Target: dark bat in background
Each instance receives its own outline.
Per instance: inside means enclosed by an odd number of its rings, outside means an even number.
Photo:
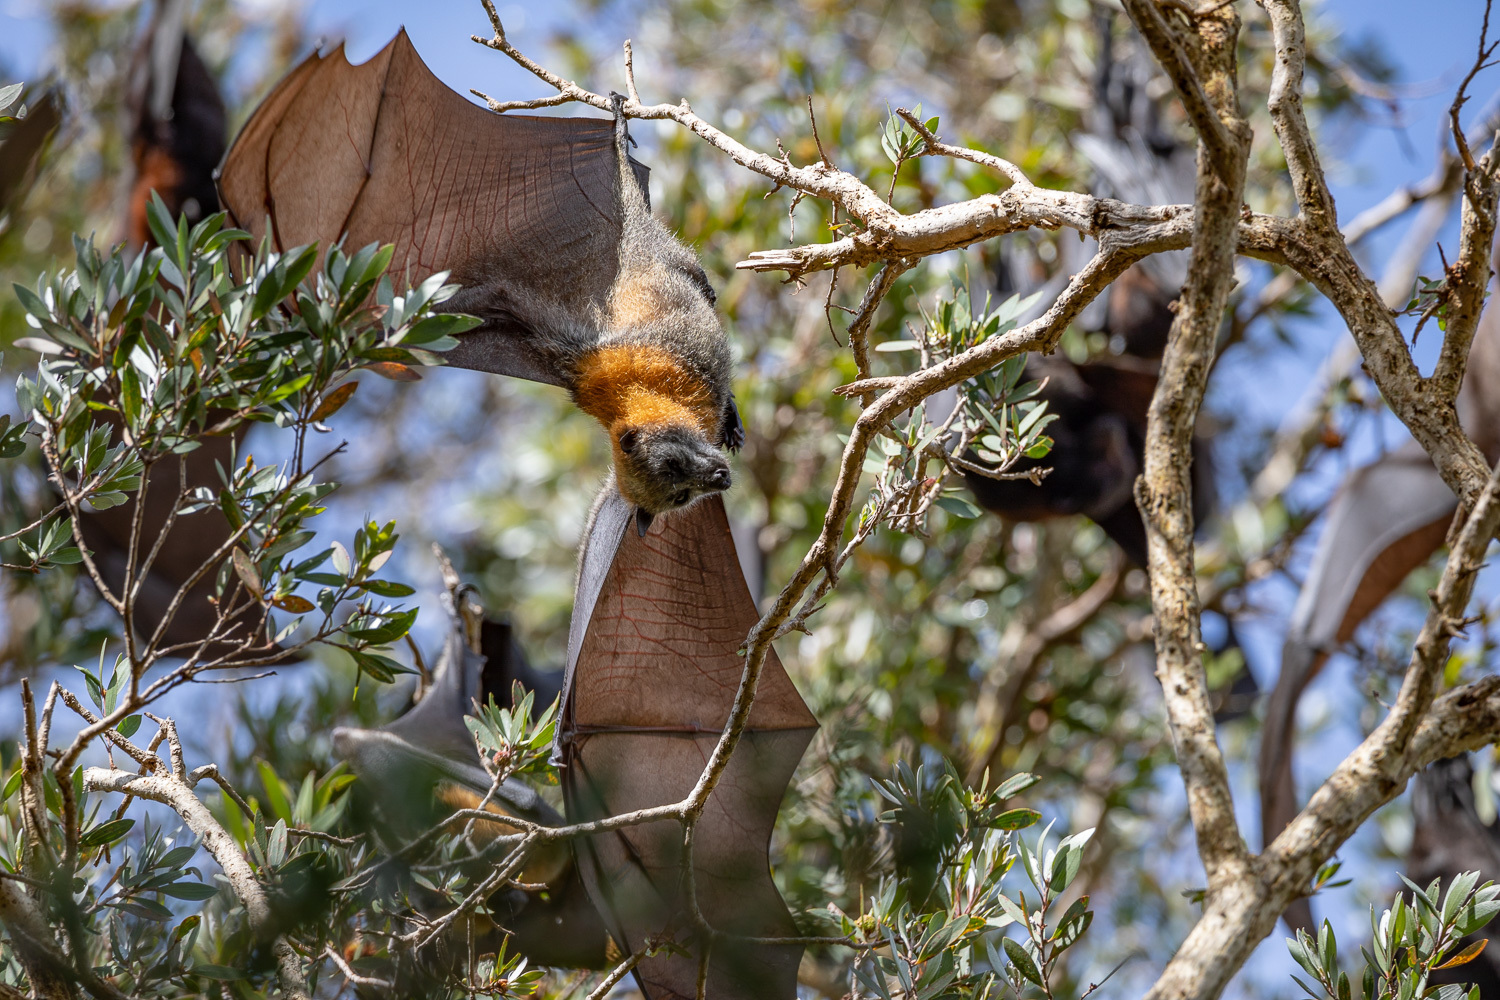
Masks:
[[[10,214],[29,190],[36,176],[36,171],[52,137],[62,121],[62,98],[57,90],[49,88],[29,101],[21,102],[4,109],[5,113],[16,120],[0,126],[0,214]],[[25,109],[25,116],[16,115],[22,105]],[[12,218],[10,229],[16,226]]]
[[[132,57],[127,86],[126,112],[132,168],[125,197],[121,229],[126,242],[139,249],[152,244],[144,210],[154,190],[172,211],[195,219],[219,210],[212,173],[226,146],[227,117],[217,84],[197,54],[185,27],[187,0],[161,0]],[[170,516],[181,470],[189,488],[219,486],[216,462],[228,468],[237,436],[206,438],[202,447],[179,458],[162,461],[154,470],[146,492],[119,506],[85,515],[81,522],[84,541],[93,554],[107,585],[118,594],[125,577],[135,505],[142,502],[140,552],[150,551]],[[178,518],[141,583],[134,626],[148,633],[156,628],[179,589],[230,534],[227,524],[210,516]],[[166,645],[195,642],[209,633],[218,617],[209,601],[214,578],[212,572],[190,592],[164,635]]]
[[[580,562],[556,750],[570,819],[577,822],[680,801],[694,788],[727,721],[743,668],[742,643],[759,616],[742,574],[721,498],[714,496],[657,521],[643,537],[630,529],[631,505],[609,490],[597,503]],[[708,995],[719,1000],[773,1000],[793,997],[802,944],[759,944],[744,938],[793,938],[797,930],[770,877],[767,850],[785,787],[818,726],[773,651],[767,655],[747,730],[697,825],[692,860],[697,903],[706,922],[717,932],[709,953]],[[578,844],[583,881],[621,950],[630,953],[666,929],[688,950],[642,959],[635,975],[648,1000],[694,998],[703,943],[688,921],[682,882],[683,829],[670,818],[595,835]]]
[[[732,354],[713,305],[713,292],[695,255],[649,213],[641,168],[627,157],[625,121],[497,115],[477,106],[443,85],[422,62],[403,31],[370,61],[351,67],[339,47],[327,56],[314,54],[292,71],[262,103],[230,149],[219,175],[220,198],[237,223],[259,237],[267,231],[276,249],[345,238],[351,248],[375,242],[395,244],[392,274],[416,280],[446,269],[462,288],[449,307],[484,320],[445,359],[453,365],[559,385],[606,428],[613,446],[616,487],[636,508],[642,532],[654,516],[730,486],[730,470],[719,446],[737,447],[743,437],[731,392]]]
[[[1126,271],[1080,319],[1081,326],[1108,334],[1114,355],[1076,363],[1059,354],[1029,359],[1025,378],[1049,380],[1039,396],[1058,417],[1047,429],[1055,444],[1045,459],[1023,461],[1015,468],[1049,467],[1053,470],[1039,485],[1023,480],[1001,481],[968,472],[964,480],[980,505],[1012,521],[1036,521],[1083,514],[1098,524],[1136,566],[1146,565],[1146,535],[1132,489],[1143,468],[1146,417],[1173,317],[1170,307],[1186,277],[1186,254],[1179,252],[1151,256]],[[1102,14],[1097,22],[1101,53],[1088,131],[1074,136],[1074,143],[1094,170],[1096,193],[1142,204],[1172,204],[1193,200],[1193,152],[1182,148],[1160,122],[1160,102],[1150,97],[1148,84],[1159,71],[1150,58],[1138,50],[1117,51],[1112,17]],[[1032,291],[1040,283],[1024,256],[1011,254],[1000,260],[996,280],[1001,294]],[[1213,494],[1206,441],[1196,441],[1193,480],[1194,516],[1201,523],[1211,510]],[[1053,279],[1043,284],[1037,311],[1054,299],[1074,269],[1068,259],[1057,260]],[[1080,254],[1076,241],[1058,241],[1060,254]]]
[[[127,94],[128,133],[133,171],[125,216],[125,239],[134,248],[152,243],[146,213],[152,190],[160,195],[173,215],[183,214],[191,224],[219,209],[213,173],[224,154],[227,140],[227,112],[216,82],[197,52],[185,24],[189,0],[160,0],[131,62]]]
[[[428,689],[408,711],[380,729],[337,728],[332,735],[334,749],[361,778],[360,798],[389,849],[394,849],[459,809],[477,808],[491,789],[492,779],[481,766],[475,742],[463,718],[492,695],[501,706],[509,705],[512,679],[535,676],[507,626],[480,619],[467,591],[445,567],[450,586],[445,598],[450,627]],[[559,842],[535,851],[515,880],[545,887],[542,891],[501,888],[487,902],[514,949],[537,963],[553,966],[595,968],[606,962],[606,930],[582,885],[571,848]],[[503,819],[514,815],[544,825],[559,826],[564,819],[524,782],[513,778],[503,782],[486,807],[497,819],[484,827],[493,835],[515,832]]]
[[[1328,508],[1325,525],[1288,627],[1278,679],[1267,706],[1259,758],[1263,843],[1269,844],[1300,809],[1292,775],[1296,709],[1301,695],[1332,654],[1416,567],[1423,565],[1443,543],[1458,503],[1421,447],[1412,442],[1351,473]],[[1500,311],[1492,306],[1482,316],[1473,341],[1465,380],[1458,402],[1462,424],[1491,463],[1500,461]],[[1313,928],[1310,904],[1303,898],[1287,909],[1286,920],[1294,927]]]
[[[1044,459],[1023,459],[1015,469],[1051,468],[1039,485],[1025,480],[997,480],[967,471],[964,482],[981,506],[1010,521],[1032,522],[1083,515],[1095,522],[1137,568],[1147,566],[1146,531],[1134,497],[1134,483],[1143,470],[1147,414],[1173,319],[1171,307],[1186,276],[1186,251],[1153,255],[1131,267],[1079,319],[1080,327],[1108,335],[1112,354],[1078,363],[1058,353],[1028,359],[1025,379],[1047,381],[1039,396],[1058,419],[1047,428],[1054,445]],[[1114,36],[1114,15],[1100,14],[1097,24],[1100,43],[1099,70],[1087,130],[1072,137],[1075,145],[1093,169],[1095,193],[1143,205],[1191,202],[1194,184],[1194,152],[1181,146],[1161,120],[1161,102],[1151,97],[1153,79],[1161,73],[1153,58],[1139,46],[1121,49]],[[1044,282],[1026,254],[1007,253],[996,261],[996,283],[1001,296],[1043,289],[1031,318],[1053,301],[1086,255],[1077,241],[1060,240],[1052,278]],[[1210,441],[1196,437],[1191,475],[1195,523],[1203,524],[1216,507]],[[1248,713],[1260,691],[1252,673],[1244,666],[1231,682],[1214,692],[1216,716],[1220,721]],[[1240,648],[1232,622],[1225,618],[1223,636],[1214,642],[1216,654]]]

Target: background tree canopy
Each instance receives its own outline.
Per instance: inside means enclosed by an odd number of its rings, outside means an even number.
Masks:
[[[1200,915],[1204,878],[1156,679],[1147,575],[1087,516],[1002,521],[954,493],[916,531],[876,530],[852,557],[818,615],[776,647],[822,727],[791,786],[772,844],[776,881],[794,912],[836,909],[855,916],[892,871],[910,877],[923,834],[902,789],[940,797],[946,779],[1040,775],[1016,800],[1068,833],[1095,830],[1058,907],[1086,894],[1095,913],[1090,933],[1053,963],[1050,995],[1077,995],[1116,969],[1109,991],[1143,993]],[[501,9],[512,43],[595,92],[622,88],[618,43],[629,36],[645,101],[679,101],[757,150],[782,150],[798,165],[828,157],[908,212],[1006,189],[1003,177],[961,160],[901,154],[919,143],[892,108],[940,118],[942,139],[1006,157],[1042,188],[1102,192],[1110,178],[1084,137],[1115,133],[1120,114],[1163,166],[1143,193],[1108,192],[1137,203],[1190,202],[1195,136],[1167,81],[1116,4],[1083,0],[944,0],[932,4],[667,0],[648,4],[585,1]],[[327,499],[318,544],[395,521],[402,540],[384,574],[416,586],[411,643],[385,652],[401,664],[434,660],[448,629],[429,543],[439,542],[489,612],[510,619],[533,663],[556,668],[564,659],[578,539],[609,458],[605,440],[558,390],[469,372],[430,370],[415,384],[368,377],[310,442],[348,442],[319,474],[342,485]],[[1310,288],[1242,258],[1204,414],[1198,483],[1211,511],[1197,538],[1208,673],[1242,824],[1253,830],[1261,708],[1278,670],[1281,640],[1332,490],[1349,470],[1404,443],[1407,433],[1358,364],[1322,362],[1345,326]],[[740,360],[736,390],[748,437],[727,502],[757,597],[776,593],[818,534],[857,401],[831,392],[859,374],[845,335],[872,273],[810,273],[795,281],[734,266],[759,250],[827,240],[851,226],[825,203],[773,187],[672,123],[634,123],[656,213],[700,252]],[[33,52],[0,44],[0,83],[26,78],[32,107],[48,85],[66,98],[62,125],[0,224],[0,277],[28,286],[75,263],[71,235],[94,233],[102,250],[122,234],[128,61],[151,4],[70,1],[15,21],[16,38],[47,40]],[[1430,174],[1439,158],[1430,135],[1468,64],[1484,3],[1466,0],[1433,14],[1450,46],[1411,44],[1372,7],[1309,5],[1307,109],[1344,216]],[[187,685],[162,703],[194,759],[212,762],[274,822],[336,834],[358,832],[361,816],[329,809],[347,784],[328,736],[336,725],[376,725],[410,701],[404,676],[384,685],[348,653],[319,647],[313,659],[242,686]],[[911,371],[914,330],[950,329],[1082,267],[1081,236],[1067,229],[1018,233],[933,257],[897,276],[868,334],[875,377]],[[1442,565],[1417,571],[1340,652],[1301,707],[1298,778],[1304,797],[1382,717],[1395,695]],[[118,622],[83,579],[67,567],[5,576],[0,634],[5,774],[16,767],[21,677],[39,691],[83,664],[108,688]],[[356,61],[396,32],[400,12],[211,0],[193,5],[189,26],[238,126],[275,79],[310,48],[315,32],[357,31]],[[1342,883],[1313,900],[1349,952],[1371,938],[1367,906],[1387,907],[1420,831],[1409,796],[1387,805],[1340,852]],[[507,99],[545,96],[545,86],[466,38],[489,30],[479,4],[405,15],[420,53],[450,85]],[[1266,107],[1274,58],[1266,14],[1242,3],[1240,98],[1254,132],[1244,202],[1257,212],[1291,215],[1298,208]],[[1414,252],[1410,277],[1439,278],[1459,241],[1452,192],[1429,225],[1420,208],[1360,246],[1361,262],[1377,277]],[[1444,667],[1448,687],[1495,672],[1496,580],[1482,575],[1468,632]],[[49,496],[36,450],[0,468],[0,535],[25,525]],[[25,416],[9,383],[34,367],[23,301],[0,295],[0,345],[7,378],[0,413]],[[1304,968],[1273,934],[1229,992],[1290,996]],[[1093,315],[1067,328],[1059,351],[1076,365],[1119,358],[1126,346]],[[1487,748],[1457,780],[1492,837],[1499,783]],[[263,467],[302,457],[284,428],[259,427],[240,446]],[[803,982],[836,997],[849,987],[836,951],[815,948]],[[165,810],[138,849],[159,862],[178,826]],[[1493,114],[1493,77],[1479,76],[1465,125]],[[256,840],[235,804],[221,797],[214,809],[248,843]],[[580,984],[570,973],[522,985],[561,997]],[[992,803],[964,801],[953,825],[968,834]],[[1413,352],[1428,371],[1442,335],[1433,330]],[[897,777],[894,825],[875,782]],[[1268,460],[1291,454],[1292,468],[1266,486]],[[345,932],[353,913],[330,912],[329,935]],[[1173,150],[1188,187],[1172,191]],[[1113,66],[1113,107],[1099,85]]]

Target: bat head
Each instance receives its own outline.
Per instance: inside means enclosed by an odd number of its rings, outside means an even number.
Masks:
[[[732,480],[727,458],[696,426],[684,424],[633,425],[623,422],[612,431],[617,479],[620,493],[643,513],[643,528],[655,515],[686,506],[703,495],[727,490]]]

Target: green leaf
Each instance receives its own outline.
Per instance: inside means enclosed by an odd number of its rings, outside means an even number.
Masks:
[[[131,715],[122,720],[116,728],[121,735],[127,738],[131,737],[139,728],[141,724],[142,716],[138,715]]]
[[[79,841],[80,846],[91,848],[111,843],[123,837],[135,824],[135,819],[124,818],[105,822],[98,825],[83,834]]]
[[[966,519],[972,519],[980,517],[983,513],[981,509],[961,496],[944,496],[937,499],[936,505],[954,516]]]
[[[238,982],[245,979],[245,974],[239,970],[225,966],[207,963],[195,964],[189,971],[189,975],[229,982]]]
[[[268,762],[257,760],[257,766],[267,798],[267,804],[270,808],[271,814],[280,818],[287,819],[291,816],[291,804],[285,784]]]
[[[173,848],[160,858],[157,866],[166,869],[177,869],[190,860],[196,851],[195,847],[186,845]]]
[[[990,825],[997,829],[1004,830],[1020,830],[1034,825],[1041,820],[1041,815],[1038,811],[1027,808],[1017,808],[1001,813]]]
[[[1311,975],[1317,978],[1320,971],[1310,947],[1310,943],[1304,931],[1298,930],[1296,938],[1286,939],[1289,951],[1296,962]]]
[[[1002,800],[1010,798],[1027,790],[1040,782],[1040,777],[1031,773],[1023,772],[1008,777],[995,791],[995,797]]]
[[[1040,987],[1044,985],[1038,968],[1034,960],[1021,944],[1007,936],[1003,941],[1004,950],[1012,963],[1025,979]]]
[[[146,919],[165,923],[173,918],[172,912],[165,906],[153,900],[140,898],[132,898],[112,902],[107,905]]]
[[[202,883],[182,881],[184,882],[174,882],[159,888],[162,893],[178,899],[197,901],[209,899],[216,895],[218,891],[216,887]]]
[[[1443,901],[1441,909],[1441,919],[1445,926],[1451,924],[1479,880],[1479,871],[1465,871],[1454,878]]]
[[[381,580],[370,580],[362,582],[361,587],[380,596],[396,598],[409,596],[415,593],[414,588],[405,584]]]

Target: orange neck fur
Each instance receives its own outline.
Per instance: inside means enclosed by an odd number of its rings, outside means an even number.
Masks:
[[[665,350],[655,345],[630,344],[600,348],[580,362],[573,394],[578,407],[607,427],[613,439],[625,428],[647,429],[665,426],[690,426],[708,437],[717,433],[720,416],[708,385]]]

